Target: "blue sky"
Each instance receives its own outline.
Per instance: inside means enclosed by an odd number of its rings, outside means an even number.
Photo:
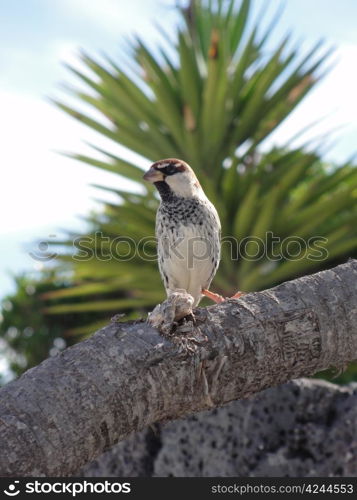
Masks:
[[[152,21],[164,23],[166,30],[176,22],[176,15],[172,6],[176,2],[169,0],[13,0],[0,5],[1,24],[0,45],[0,129],[2,141],[1,151],[0,210],[2,215],[0,226],[0,297],[13,289],[9,273],[24,269],[33,270],[38,266],[28,255],[29,243],[37,239],[47,239],[50,234],[60,234],[60,228],[80,229],[82,224],[78,217],[97,205],[93,198],[99,195],[89,184],[94,183],[118,186],[120,181],[116,177],[76,163],[57,154],[58,150],[82,152],[88,151],[83,141],[99,143],[95,135],[70,119],[48,102],[47,97],[60,95],[59,84],[71,78],[61,62],[77,64],[76,51],[80,46],[94,54],[103,51],[118,59],[124,37],[136,31],[153,45],[159,38]],[[355,70],[357,58],[357,31],[355,27],[357,16],[357,2],[353,0],[287,0],[283,2],[267,0],[255,0],[255,13],[266,9],[271,13],[282,3],[285,9],[273,39],[273,43],[291,29],[295,35],[295,40],[304,40],[303,48],[323,37],[327,44],[336,46],[336,67],[273,136],[269,142],[281,142],[319,117],[329,115],[315,132],[323,134],[331,128],[343,124],[336,146],[327,153],[327,159],[343,162],[357,150],[357,104],[356,100],[357,74]],[[137,157],[138,163],[144,167],[148,163]],[[123,153],[116,146],[114,151]]]

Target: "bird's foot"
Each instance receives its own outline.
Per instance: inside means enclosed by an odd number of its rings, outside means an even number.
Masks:
[[[225,301],[226,299],[222,296],[220,295],[205,289],[203,289],[202,292],[202,294],[216,303],[221,303]]]
[[[237,291],[239,292],[237,292],[232,296],[228,298],[232,299],[238,299],[247,293],[243,292]]]
[[[220,295],[205,289],[203,289],[202,292],[203,295],[212,300],[216,303],[221,303],[227,300],[228,299],[237,299],[246,294],[243,292],[239,292],[239,291],[232,296],[230,297],[224,297]]]
[[[193,306],[194,300],[192,296],[183,290],[184,291],[178,291],[172,292],[162,304],[157,305],[153,311],[148,315],[148,322],[162,333],[166,334],[170,334],[174,326],[178,321],[187,316],[193,315],[192,306]]]

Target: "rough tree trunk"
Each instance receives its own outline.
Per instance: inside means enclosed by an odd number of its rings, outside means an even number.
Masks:
[[[273,289],[247,295],[241,299],[229,301],[217,306],[196,310],[196,326],[184,336],[165,339],[144,321],[111,324],[98,332],[91,338],[42,363],[1,389],[0,430],[0,475],[69,475],[120,440],[151,423],[173,419],[251,395],[261,390],[301,376],[307,376],[332,366],[341,368],[357,357],[357,261],[351,261],[334,269],[285,283]],[[189,346],[198,346],[193,354],[180,347],[190,336]]]

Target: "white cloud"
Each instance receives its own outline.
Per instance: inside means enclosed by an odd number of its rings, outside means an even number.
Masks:
[[[98,137],[94,132],[87,130],[50,104],[39,99],[15,93],[4,92],[0,94],[0,107],[1,111],[0,132],[2,139],[2,149],[1,154],[3,170],[3,179],[0,185],[0,210],[2,215],[0,229],[0,233],[38,227],[51,224],[55,227],[78,214],[84,215],[96,205],[92,198],[99,195],[98,190],[89,187],[88,183],[97,183],[116,187],[123,186],[123,182],[116,175],[85,166],[80,163],[66,158],[55,152],[60,150],[93,154],[91,150],[80,141],[83,138],[120,155],[126,153],[124,149]],[[106,197],[104,193],[100,193],[100,197]]]

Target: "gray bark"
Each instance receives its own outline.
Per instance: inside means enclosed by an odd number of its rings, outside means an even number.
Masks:
[[[196,324],[187,334],[166,339],[144,321],[112,323],[87,340],[42,363],[0,390],[1,405],[0,412],[0,474],[5,476],[24,475],[70,475],[117,442],[152,423],[174,419],[251,395],[266,388],[331,367],[344,368],[349,361],[357,359],[357,261],[352,261],[333,269],[285,283],[267,291],[249,294],[240,299],[196,311]],[[187,342],[196,348],[194,353],[180,348]]]

